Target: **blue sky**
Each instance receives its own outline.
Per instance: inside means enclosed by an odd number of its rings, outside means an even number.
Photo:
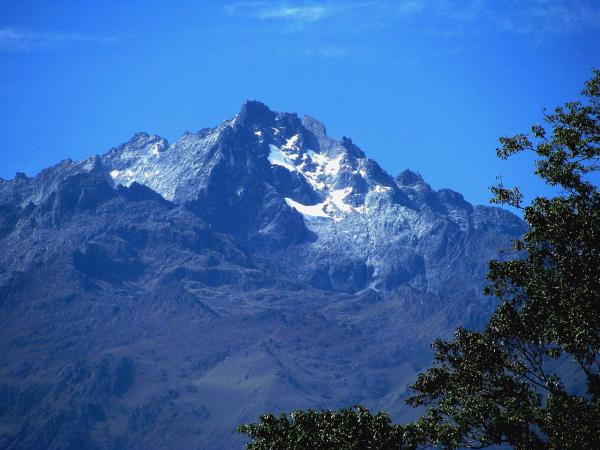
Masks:
[[[333,137],[349,136],[392,175],[408,167],[421,173],[434,188],[448,187],[462,192],[469,201],[485,204],[490,196],[487,189],[501,174],[506,184],[519,184],[530,196],[544,192],[544,186],[535,179],[529,157],[503,163],[494,156],[498,137],[528,129],[530,124],[541,121],[542,109],[575,98],[594,67],[600,67],[600,2],[594,0],[336,1],[285,2],[273,1],[206,1],[186,2],[148,1],[0,1],[0,178],[12,178],[17,170],[33,175],[43,168],[68,157],[76,160],[108,150],[141,130],[176,140],[184,131],[213,126],[236,113],[245,99],[259,99],[275,110],[310,114],[324,122]]]

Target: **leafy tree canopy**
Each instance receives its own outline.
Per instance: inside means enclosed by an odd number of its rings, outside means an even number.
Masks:
[[[345,409],[338,411],[297,411],[290,414],[283,414],[276,418],[273,414],[262,415],[259,423],[239,426],[239,431],[250,436],[254,440],[246,447],[250,450],[310,450],[314,449],[333,450],[392,450],[403,449],[403,427],[391,424],[389,416],[385,413],[372,414],[366,409],[358,406],[352,409]]]

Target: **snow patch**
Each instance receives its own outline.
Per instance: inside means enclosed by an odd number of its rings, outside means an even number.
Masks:
[[[292,172],[296,171],[296,168],[287,157],[279,148],[274,145],[270,144],[270,153],[268,159],[272,165],[278,165],[283,167]]]
[[[307,154],[311,159],[317,166],[322,166],[326,164],[327,163],[328,159],[325,155],[318,153],[317,153],[312,150],[308,150]]]
[[[273,144],[269,145],[270,151],[268,158],[271,164],[283,167],[289,171],[299,173],[314,190],[318,192],[324,202],[309,206],[298,203],[292,204],[286,199],[289,205],[293,207],[303,214],[309,216],[327,217],[337,221],[344,220],[347,215],[352,213],[367,214],[369,210],[364,202],[356,207],[345,200],[353,191],[352,186],[341,189],[334,189],[336,178],[342,170],[348,170],[353,169],[346,159],[346,153],[341,153],[334,157],[308,149],[302,149],[301,136],[297,134],[288,139],[280,148]],[[390,191],[391,187],[376,184],[371,187],[371,191],[380,193]],[[367,173],[364,169],[360,173],[367,179]],[[359,170],[355,168],[352,173],[358,174]]]
[[[155,144],[151,146],[151,154],[154,156],[159,156],[160,154],[159,144],[157,143],[155,143]]]
[[[114,170],[109,173],[111,177],[111,178],[115,179],[119,177],[121,177],[130,178],[134,176],[134,172],[132,170],[128,169],[124,171]]]
[[[386,192],[391,190],[391,187],[387,186],[379,185],[380,184],[376,185],[375,184],[374,191],[379,193]]]
[[[336,175],[340,172],[341,162],[344,156],[344,154],[340,154],[337,158],[331,160],[326,158],[327,161],[325,167],[324,172],[329,175]]]
[[[304,205],[293,200],[289,198],[285,198],[286,203],[291,207],[295,209],[300,213],[307,216],[318,217],[330,218],[330,216],[324,212],[323,207],[324,209],[325,204],[324,202],[313,205]]]
[[[333,205],[343,212],[350,212],[354,209],[352,206],[345,203],[344,200],[352,191],[351,187],[343,189],[335,190],[330,191],[329,195],[329,199]]]
[[[291,150],[299,150],[298,144],[300,137],[299,133],[295,135],[290,138],[285,142],[287,143],[282,146],[282,149]]]

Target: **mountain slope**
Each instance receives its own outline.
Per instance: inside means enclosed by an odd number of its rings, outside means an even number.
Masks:
[[[394,179],[348,139],[329,139],[324,126],[313,118],[273,112],[259,102],[247,102],[236,116],[217,127],[186,134],[172,145],[162,138],[142,133],[104,154],[80,162],[64,161],[31,178],[19,173],[13,180],[0,180],[0,349],[0,448],[230,448],[241,445],[242,438],[234,433],[236,426],[267,411],[348,406],[358,401],[374,409],[389,409],[399,421],[415,415],[401,401],[415,373],[430,362],[429,343],[436,337],[449,335],[458,324],[480,325],[494,303],[480,298],[488,260],[525,231],[521,220],[501,209],[469,205],[457,192],[431,189],[419,175],[407,170]]]
[[[130,141],[105,155],[102,160],[116,183],[127,185],[135,181],[147,185],[168,199],[188,207],[220,230],[235,235],[273,268],[282,258],[287,262],[279,266],[286,275],[319,288],[350,292],[369,288],[389,290],[408,282],[419,289],[441,291],[460,270],[474,272],[470,280],[480,279],[485,272],[487,260],[498,250],[485,244],[486,239],[496,240],[498,232],[517,236],[524,230],[520,219],[501,209],[485,207],[473,207],[458,194],[449,190],[434,191],[417,175],[408,171],[393,179],[346,137],[338,142],[328,137],[322,124],[307,115],[302,121],[294,114],[273,112],[260,102],[247,102],[236,117],[213,129],[206,129],[196,134],[187,134],[170,147],[159,137],[138,134]],[[476,252],[482,252],[478,267],[473,267],[474,259],[460,253],[473,245]],[[287,244],[313,244],[299,248]],[[318,265],[305,264],[318,260]]]

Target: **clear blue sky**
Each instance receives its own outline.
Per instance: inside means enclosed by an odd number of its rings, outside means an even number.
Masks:
[[[194,1],[52,1],[0,0],[0,177],[12,178],[17,170],[31,175],[64,158],[80,159],[104,151],[128,139],[136,131],[148,131],[175,141],[183,132],[217,124],[235,114],[245,99],[259,99],[275,110],[307,113],[323,121],[333,137],[349,136],[393,175],[408,167],[421,173],[434,188],[449,187],[462,192],[469,201],[485,204],[490,196],[487,189],[501,173],[507,184],[519,184],[527,193],[543,192],[526,157],[508,164],[497,159],[494,152],[499,136],[526,130],[530,124],[541,120],[543,106],[551,107],[575,97],[595,66],[600,66],[600,2],[595,0],[340,1]]]

